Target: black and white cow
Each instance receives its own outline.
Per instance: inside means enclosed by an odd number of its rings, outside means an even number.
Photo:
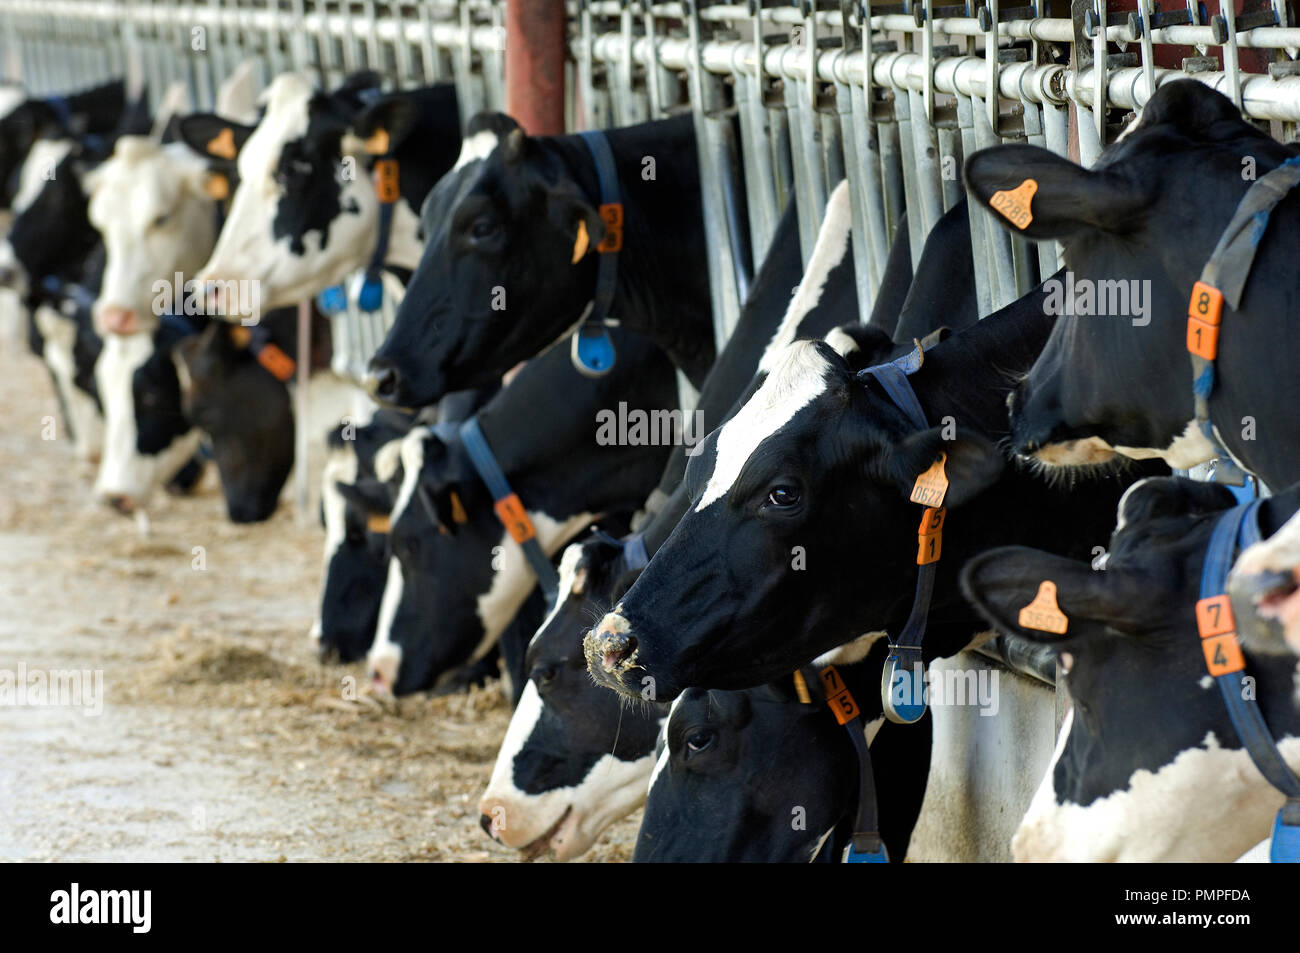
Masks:
[[[976,617],[957,592],[956,574],[965,558],[1002,541],[1029,541],[1081,557],[1109,535],[1123,474],[1055,488],[1006,463],[997,443],[1005,436],[1005,400],[1017,371],[1029,368],[1048,336],[1054,320],[1042,312],[1042,289],[932,347],[909,381],[932,427],[918,431],[876,384],[857,377],[851,364],[824,342],[804,341],[787,346],[746,406],[707,439],[686,470],[692,506],[631,588],[585,640],[592,675],[610,688],[634,695],[649,683],[660,700],[670,700],[689,687],[741,689],[779,678],[821,654],[853,640],[861,652],[885,632],[899,632],[912,606],[922,508],[908,501],[917,478],[946,454],[946,518],[923,655],[925,662],[959,652],[978,630]]]
[[[35,143],[40,140],[90,136],[109,136],[115,131],[127,105],[125,85],[120,79],[64,97],[31,98],[25,99],[10,95],[0,108],[0,209],[10,209],[19,187],[17,177]]]
[[[802,703],[791,677],[742,692],[690,689],[673,701],[650,785],[634,857],[636,862],[838,862],[853,828],[859,793],[859,762],[853,742],[826,705],[825,691],[814,669],[806,669],[804,679],[810,701]],[[879,717],[863,725],[871,753],[879,831],[893,861],[902,863],[923,801],[929,765],[931,722],[928,713],[915,725],[901,726]],[[885,646],[878,645],[876,659],[836,667],[840,678],[856,699],[877,693]]]
[[[599,244],[606,236],[594,159],[580,136],[529,137],[507,116],[485,113],[472,119],[457,165],[430,193],[420,216],[427,242],[392,328],[371,361],[368,388],[383,403],[412,407],[429,405],[449,391],[487,385],[576,328],[595,292]],[[611,317],[656,341],[698,389],[715,358],[694,132],[689,116],[605,131],[620,182],[624,221]]]
[[[337,426],[327,437],[328,454],[322,476],[322,518],[325,529],[324,564],[320,614],[310,634],[320,660],[350,662],[364,658],[374,639],[391,553],[388,543],[388,524],[394,499],[393,484],[400,481],[400,443],[416,421],[413,416],[396,411],[380,410],[363,427],[348,423]]]
[[[363,145],[380,133],[398,164],[400,196],[395,205],[385,265],[406,271],[414,268],[420,255],[418,208],[435,181],[452,166],[460,147],[459,120],[453,86],[443,85],[380,96],[377,74],[357,74],[332,93],[318,92],[307,74],[285,73],[275,79],[264,94],[265,112],[254,130],[234,126],[216,117],[192,117],[183,127],[183,137],[202,153],[236,158],[239,180],[221,236],[200,274],[204,282],[258,281],[264,307],[282,307],[313,295],[370,263],[378,239],[379,203],[370,177],[375,159]]]
[[[368,658],[374,679],[399,695],[428,688],[448,669],[479,657],[490,648],[535,587],[536,579],[522,551],[499,522],[488,491],[474,470],[458,437],[418,428],[406,437],[401,446],[402,482],[390,519],[390,544],[394,553],[374,644]],[[566,347],[556,347],[528,364],[476,415],[501,467],[532,519],[540,546],[550,555],[602,513],[632,512],[638,506],[661,471],[671,445],[664,442],[663,427],[647,424],[677,421],[675,378],[665,357],[647,340],[620,330],[616,338],[627,356],[620,372],[593,380],[574,369]],[[629,427],[625,441],[609,429],[606,414],[619,415],[643,414],[640,437]],[[558,407],[554,399],[559,392],[566,398]]]
[[[1248,649],[1264,653],[1282,651],[1284,646],[1300,656],[1300,524],[1300,519],[1292,518],[1272,536],[1243,551],[1229,576],[1229,588],[1239,620],[1239,635]],[[1240,622],[1253,614],[1253,625]]]
[[[1283,797],[1264,780],[1241,745],[1218,686],[1208,674],[1195,614],[1205,550],[1217,518],[1236,502],[1224,487],[1166,477],[1137,483],[1123,498],[1104,570],[1040,550],[1016,547],[994,549],[973,557],[962,573],[962,587],[984,616],[1001,631],[1049,645],[1057,652],[1073,705],[1063,725],[1054,758],[1011,844],[1015,859],[1025,861],[1232,861],[1268,835]],[[1294,703],[1295,657],[1247,653],[1246,662],[1263,716],[1292,770],[1300,770],[1300,712]],[[1020,625],[1020,610],[1031,603],[1045,580],[1055,583],[1057,605],[1067,620],[1067,630],[1058,636]],[[1294,488],[1263,502],[1260,529],[1270,535],[1298,509],[1300,490]]]
[[[1162,84],[1143,109],[1140,119],[1087,170],[1043,149],[1022,145],[1000,146],[971,155],[965,170],[969,189],[985,205],[995,202],[1016,215],[1028,239],[1061,241],[1069,277],[1063,284],[1055,306],[1072,305],[1013,399],[1011,436],[1014,449],[1053,466],[1101,462],[1116,453],[1138,458],[1158,456],[1177,468],[1211,459],[1215,452],[1194,421],[1191,363],[1187,349],[1188,309],[1193,286],[1243,194],[1254,179],[1300,154],[1295,146],[1280,144],[1243,119],[1233,102],[1194,79]],[[1218,347],[1217,382],[1209,405],[1210,417],[1221,443],[1234,458],[1272,486],[1287,486],[1300,476],[1300,421],[1292,411],[1297,396],[1287,389],[1294,379],[1286,320],[1299,288],[1291,252],[1300,240],[1300,192],[1291,192],[1274,211],[1263,234],[1238,313],[1226,306]],[[1032,192],[1025,218],[1014,195]]]

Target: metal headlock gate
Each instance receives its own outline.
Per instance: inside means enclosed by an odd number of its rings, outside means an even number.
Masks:
[[[998,0],[863,2],[859,0],[748,0],[744,3],[702,3],[698,0],[570,0],[567,5],[566,126],[571,130],[629,124],[690,110],[696,126],[716,338],[725,342],[787,202],[797,195],[801,249],[807,261],[831,190],[847,177],[852,201],[852,240],[862,316],[870,313],[903,210],[914,265],[931,226],[960,200],[963,157],[1000,141],[1030,142],[1089,166],[1160,84],[1190,77],[1221,91],[1280,140],[1293,139],[1300,121],[1300,30],[1281,0],[1117,0],[1025,0],[1017,7]],[[535,44],[522,4],[556,9],[552,0],[0,0],[0,61],[5,76],[36,94],[63,93],[120,75],[146,84],[155,103],[169,82],[183,81],[197,108],[211,108],[216,87],[250,56],[261,64],[261,82],[286,69],[315,70],[327,86],[356,69],[377,69],[397,88],[454,80],[464,120],[480,109],[506,106],[506,44]],[[1004,307],[1058,268],[1060,249],[1014,236],[975,202],[968,209],[979,315]],[[999,638],[975,651],[1031,678],[1012,693],[1037,685],[1032,718],[1060,723],[1064,693],[1042,690],[1058,682],[1052,654]],[[968,756],[980,746],[983,719],[957,727],[945,742]],[[379,335],[361,328],[352,350],[372,352]],[[1010,797],[999,778],[988,782],[988,804]],[[984,744],[998,751],[1026,747],[999,737]],[[965,665],[988,664],[967,652]],[[508,37],[506,22],[526,25]]]

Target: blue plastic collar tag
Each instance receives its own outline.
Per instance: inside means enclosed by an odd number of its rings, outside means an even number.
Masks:
[[[382,281],[379,277],[367,274],[361,286],[358,298],[358,308],[363,312],[369,313],[377,311],[382,307],[384,293]]]
[[[925,672],[920,660],[920,647],[893,646],[886,660],[882,678],[882,704],[886,717],[895,723],[908,724],[916,723],[924,716],[926,709],[926,695]],[[904,655],[911,664],[905,664]]]
[[[571,358],[574,365],[579,372],[589,377],[602,377],[614,367],[616,357],[614,345],[608,329],[601,325],[587,325],[582,326],[571,338]]]
[[[890,863],[883,841],[877,851],[858,851],[851,843],[846,847],[843,857],[842,863]]]
[[[1272,841],[1270,857],[1270,863],[1300,863],[1300,826],[1285,824],[1283,817],[1283,810],[1279,810],[1272,833]]]
[[[345,288],[341,285],[335,285],[326,288],[318,294],[317,303],[320,310],[326,315],[335,315],[341,313],[347,309],[347,296]]]

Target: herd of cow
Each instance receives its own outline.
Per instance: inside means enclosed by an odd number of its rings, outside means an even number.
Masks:
[[[158,488],[185,489],[214,457],[231,520],[266,520],[293,465],[297,306],[364,269],[396,273],[406,290],[364,385],[383,408],[333,428],[322,488],[325,577],[314,641],[323,663],[366,661],[376,689],[402,695],[506,676],[516,707],[480,808],[486,832],[526,856],[577,857],[611,824],[645,804],[635,860],[903,860],[927,785],[933,731],[914,670],[1000,633],[1050,646],[1072,701],[1052,762],[1011,844],[1022,860],[1234,860],[1272,837],[1278,858],[1300,831],[1300,519],[1300,434],[1285,317],[1300,293],[1290,251],[1300,239],[1299,151],[1271,140],[1221,95],[1191,80],[1166,84],[1092,170],[1030,145],[1000,145],[967,158],[964,199],[931,229],[916,266],[902,226],[870,315],[858,314],[848,186],[834,189],[806,267],[792,199],[723,350],[715,347],[694,128],[689,115],[589,135],[531,136],[500,113],[460,120],[451,86],[385,93],[372,73],[322,91],[305,75],[281,74],[259,100],[205,114],[150,116],[118,83],[58,98],[0,98],[0,199],[12,215],[0,276],[27,308],[31,347],[48,365],[77,452],[100,461],[95,494],[125,514],[142,509]],[[1066,268],[1009,306],[978,321],[967,200],[1025,239],[1061,242]],[[1240,468],[1277,493],[1256,504],[1221,484],[1168,475],[1218,457],[1218,477]],[[652,423],[612,441],[596,438],[601,413],[627,407]],[[703,440],[684,440],[683,395],[697,393]],[[328,364],[328,324],[317,310],[313,367]],[[230,303],[241,281],[255,288],[259,321]]]

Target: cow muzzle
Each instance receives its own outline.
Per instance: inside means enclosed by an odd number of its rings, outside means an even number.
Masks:
[[[583,644],[589,672],[596,681],[621,692],[629,692],[626,682],[627,673],[636,666],[638,643],[628,619],[615,611],[607,614],[598,625],[585,636]]]
[[[133,309],[114,305],[108,305],[101,307],[97,307],[95,313],[96,325],[101,334],[111,334],[127,335],[136,333],[142,330],[138,315]]]

